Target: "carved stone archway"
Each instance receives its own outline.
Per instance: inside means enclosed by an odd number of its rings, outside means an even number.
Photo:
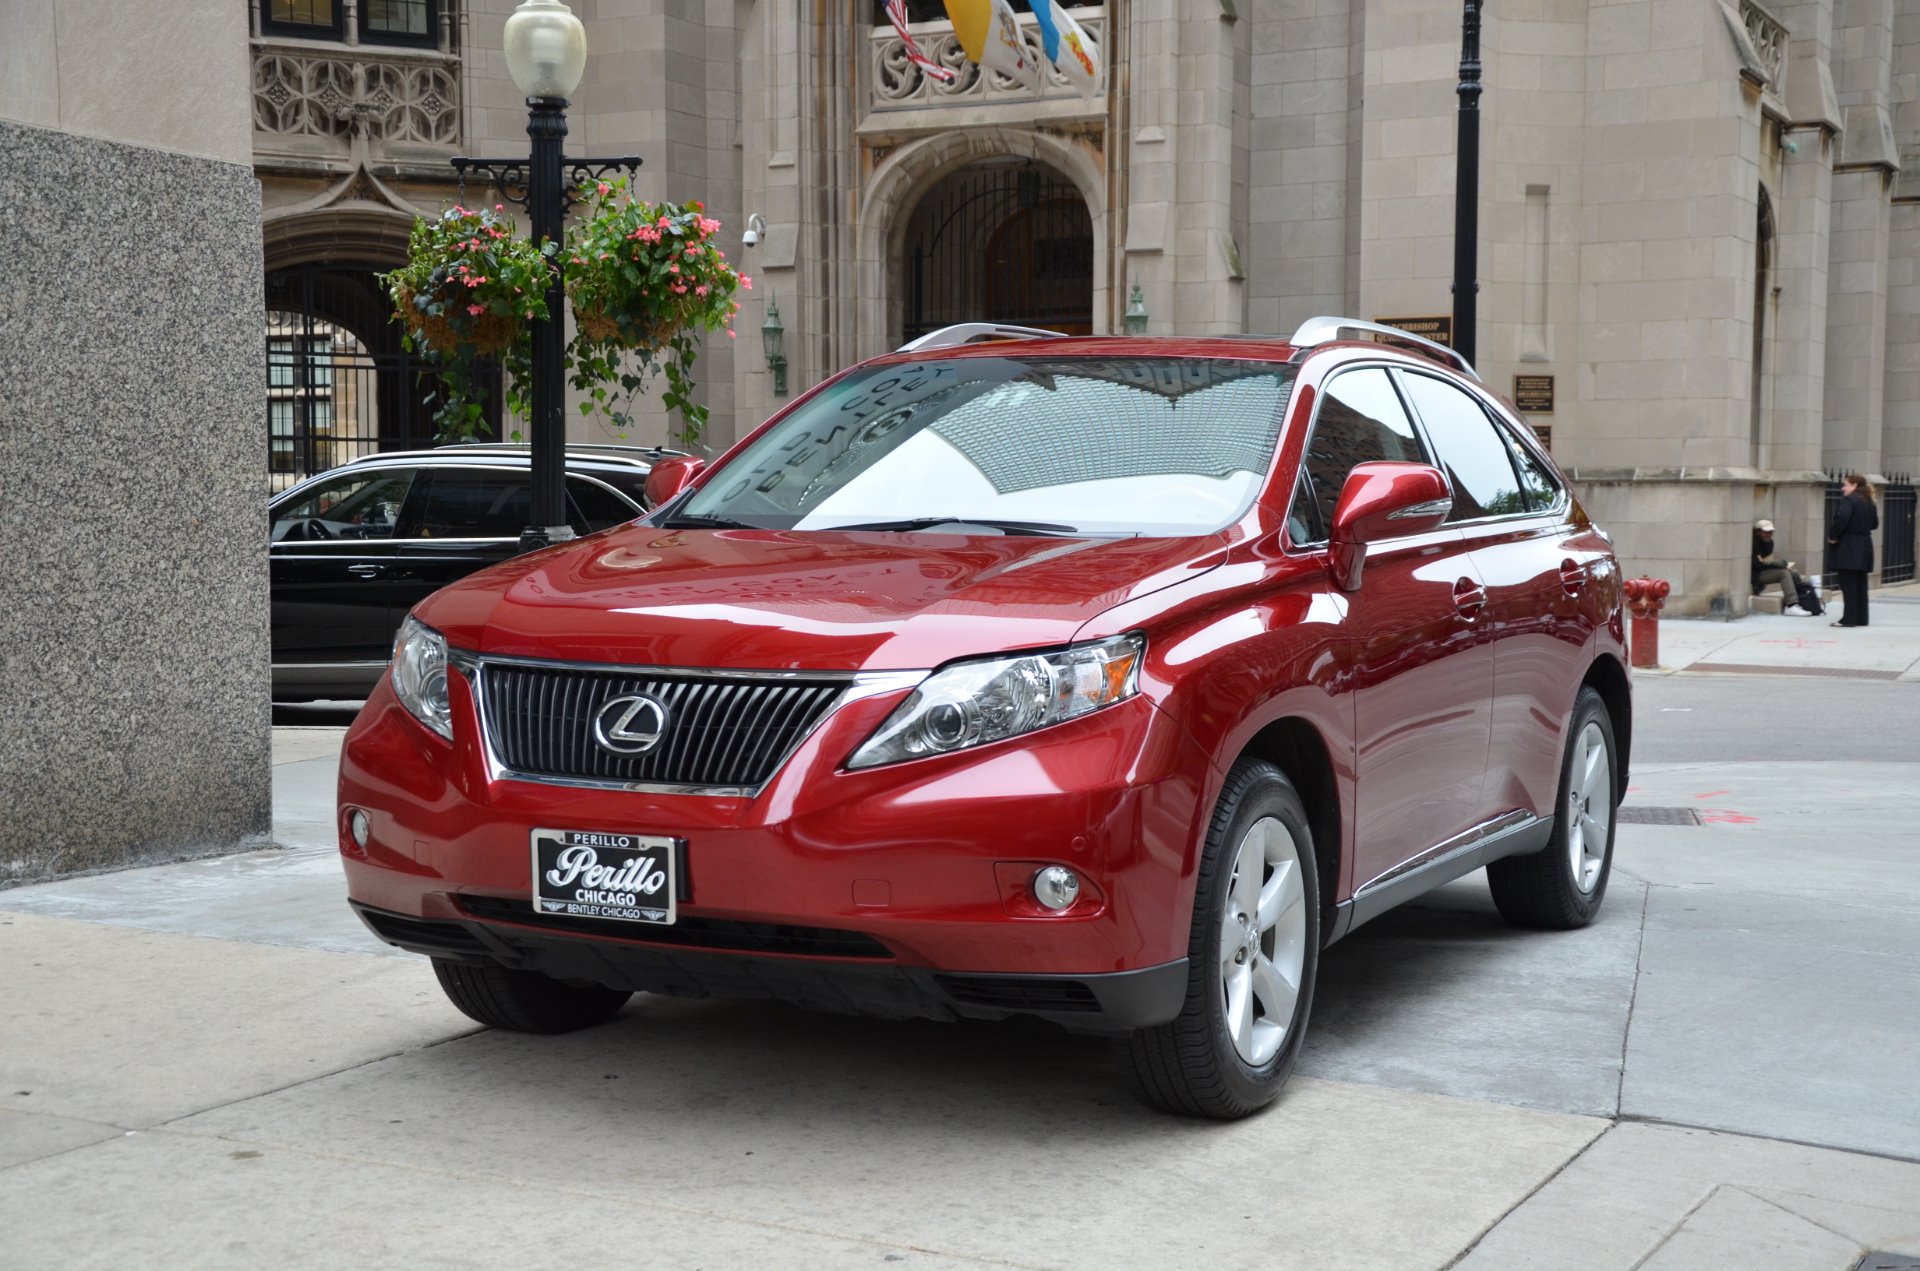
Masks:
[[[889,349],[900,328],[903,290],[902,251],[909,221],[924,193],[947,174],[984,159],[1021,157],[1047,165],[1069,180],[1087,204],[1093,235],[1093,312],[1095,333],[1107,330],[1109,277],[1106,178],[1103,162],[1093,140],[1007,127],[984,127],[942,133],[909,142],[887,153],[865,184],[855,231],[854,293],[857,297],[857,357],[871,356]]]

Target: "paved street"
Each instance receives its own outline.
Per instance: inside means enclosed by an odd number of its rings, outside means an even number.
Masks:
[[[1367,927],[1327,953],[1302,1073],[1266,1115],[1224,1127],[1156,1116],[1133,1102],[1110,1070],[1104,1045],[1035,1025],[887,1024],[730,1003],[638,999],[609,1027],[556,1039],[483,1032],[446,1005],[425,962],[377,945],[346,911],[330,833],[336,728],[283,722],[275,737],[276,850],[0,891],[0,1267],[666,1266],[909,1267],[1851,1268],[1867,1250],[1920,1254],[1920,896],[1912,813],[1920,792],[1920,593],[1876,592],[1873,626],[1856,632],[1798,616],[1663,624],[1663,671],[1638,675],[1633,785],[1603,919],[1579,934],[1519,933],[1500,924],[1476,875]]]

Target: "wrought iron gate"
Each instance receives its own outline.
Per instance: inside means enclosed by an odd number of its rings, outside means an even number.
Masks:
[[[985,320],[1049,328],[1079,335],[1092,332],[1093,243],[1091,217],[1077,188],[1050,167],[1021,161],[997,161],[967,167],[934,185],[912,214],[904,247],[903,339],[910,339],[951,323]]]
[[[373,275],[379,264],[330,262],[271,272],[266,276],[266,394],[269,487],[274,493],[310,476],[371,452],[428,446],[435,440],[431,400],[437,385],[430,369],[401,345],[401,329],[390,321],[390,305]],[[490,434],[498,429],[497,369],[486,415]]]
[[[1888,480],[1881,492],[1882,584],[1913,582],[1915,574],[1916,518],[1916,489],[1909,474],[1888,474]]]

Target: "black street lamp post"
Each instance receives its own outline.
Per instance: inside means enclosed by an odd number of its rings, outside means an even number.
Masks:
[[[1460,68],[1456,181],[1455,246],[1452,329],[1454,349],[1471,365],[1475,361],[1477,309],[1477,218],[1481,92],[1480,27],[1482,0],[1464,0],[1463,41]]]
[[[556,0],[524,0],[506,22],[505,51],[510,73],[528,101],[531,151],[527,159],[496,160],[458,157],[450,161],[463,180],[468,170],[486,173],[499,195],[527,212],[532,240],[548,254],[551,268],[546,298],[548,316],[531,324],[530,407],[531,521],[519,540],[522,552],[574,537],[566,511],[565,474],[564,363],[566,306],[564,275],[564,226],[575,188],[616,171],[633,172],[643,161],[638,157],[565,159],[567,100],[583,76],[586,50],[584,28],[563,2]]]

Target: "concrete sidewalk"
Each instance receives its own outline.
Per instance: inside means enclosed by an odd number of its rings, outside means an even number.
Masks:
[[[1034,1025],[887,1024],[736,1003],[639,998],[610,1026],[557,1039],[480,1031],[445,1003],[425,962],[377,944],[346,911],[332,837],[334,729],[276,730],[276,835],[280,850],[0,891],[0,1240],[0,1266],[25,1268],[656,1265],[1366,1268],[1851,1268],[1869,1249],[1920,1253],[1920,874],[1913,870],[1912,808],[1920,791],[1920,733],[1867,759],[1827,740],[1828,761],[1745,762],[1735,741],[1756,677],[1681,669],[1636,684],[1647,752],[1681,757],[1636,763],[1630,808],[1695,811],[1699,824],[1621,824],[1612,889],[1599,923],[1579,933],[1520,932],[1502,925],[1476,877],[1383,918],[1327,952],[1301,1072],[1277,1108],[1234,1126],[1190,1123],[1144,1112],[1117,1083],[1102,1044]],[[1874,625],[1799,665],[1783,631],[1810,632],[1806,618],[1664,624],[1685,660],[1878,672],[1920,633],[1920,605],[1876,601]],[[1832,686],[1791,672],[1766,685],[1786,709],[1810,710]],[[1920,687],[1855,675],[1853,687],[1920,702]],[[1662,748],[1662,721],[1683,719],[1700,739]]]
[[[1648,673],[1784,674],[1920,681],[1920,583],[1875,589],[1869,599],[1870,624],[1862,628],[1836,628],[1831,625],[1838,612],[1836,607],[1823,616],[1754,614],[1738,620],[1661,619],[1658,637],[1659,667]]]

